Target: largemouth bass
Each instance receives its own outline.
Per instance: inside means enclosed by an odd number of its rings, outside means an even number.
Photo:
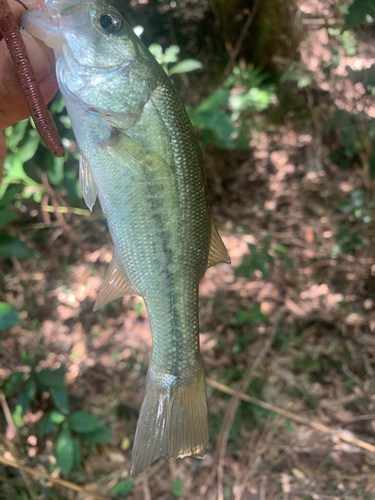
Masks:
[[[80,180],[86,203],[91,210],[97,197],[106,216],[114,247],[113,259],[96,301],[95,310],[112,300],[130,294],[143,296],[149,316],[152,334],[152,353],[147,376],[146,389],[139,417],[133,448],[131,473],[135,476],[159,457],[180,458],[191,455],[203,459],[208,445],[208,422],[204,368],[199,348],[198,299],[199,283],[208,267],[220,262],[231,263],[227,251],[212,221],[208,204],[202,156],[196,135],[178,95],[168,76],[133,31],[112,1],[96,0],[46,0],[46,10],[29,10],[24,14],[22,23],[29,33],[43,41],[55,50],[57,76],[80,151]]]

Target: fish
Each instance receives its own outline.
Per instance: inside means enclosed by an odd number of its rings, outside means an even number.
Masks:
[[[196,134],[173,83],[126,21],[121,2],[105,0],[46,0],[46,10],[28,10],[23,14],[22,25],[31,35],[44,41],[55,53],[57,78],[72,125],[80,153],[79,175],[85,202],[91,211],[97,197],[106,216],[114,249],[112,260],[94,306],[96,310],[111,301],[127,295],[140,295],[143,299],[148,313],[152,336],[152,350],[147,374],[145,393],[139,416],[133,445],[131,473],[134,477],[160,457],[176,459],[190,456],[201,458],[205,457],[209,441],[208,414],[204,368],[199,345],[199,284],[207,268],[218,263],[230,263],[229,255],[211,217],[202,155]]]

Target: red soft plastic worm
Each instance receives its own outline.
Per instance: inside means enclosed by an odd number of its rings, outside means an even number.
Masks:
[[[15,65],[20,83],[25,96],[28,107],[36,128],[47,147],[51,153],[58,157],[64,156],[65,151],[55,125],[47,108],[38,85],[30,62],[27,53],[25,45],[15,18],[9,7],[7,0],[0,0],[0,40],[4,36],[11,57]]]

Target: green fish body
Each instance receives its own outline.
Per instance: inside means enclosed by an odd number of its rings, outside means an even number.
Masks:
[[[85,201],[91,210],[97,195],[107,219],[114,247],[113,259],[95,304],[95,310],[112,300],[128,294],[136,294],[143,297],[149,316],[152,334],[152,353],[148,371],[145,396],[141,409],[133,449],[131,474],[137,475],[159,457],[178,458],[191,455],[200,458],[204,457],[208,443],[208,424],[204,369],[199,348],[198,297],[199,283],[208,267],[219,262],[231,263],[228,254],[212,221],[208,205],[202,157],[193,127],[171,81],[113,4],[102,0],[46,0],[46,11],[30,10],[23,15],[23,25],[31,33],[55,49],[57,75],[80,151],[80,178]]]

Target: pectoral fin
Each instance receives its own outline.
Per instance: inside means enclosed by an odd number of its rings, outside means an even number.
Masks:
[[[125,133],[114,128],[110,140],[102,145],[107,151],[135,173],[135,174],[142,175],[149,170],[156,172],[161,175],[166,176],[171,174],[171,167],[160,157],[155,153],[138,143]]]
[[[84,200],[90,211],[92,211],[92,208],[95,203],[96,199],[98,193],[96,184],[92,174],[91,168],[88,162],[83,153],[80,153],[79,171],[79,175],[80,183],[82,189]]]
[[[207,268],[219,263],[225,263],[230,264],[231,260],[224,244],[213,222],[212,221],[211,230],[211,243],[208,261]]]
[[[128,276],[122,264],[114,254],[107,274],[99,292],[93,310],[95,311],[111,301],[126,295],[139,295],[132,285]]]

